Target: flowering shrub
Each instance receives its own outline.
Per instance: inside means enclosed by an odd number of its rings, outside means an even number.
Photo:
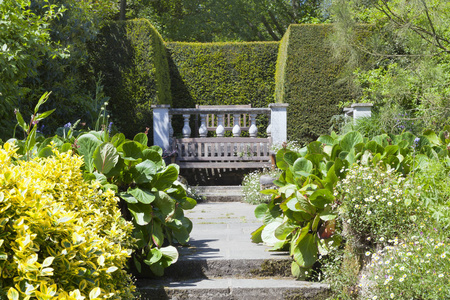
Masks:
[[[376,238],[389,239],[393,238],[402,232],[406,232],[418,220],[417,216],[423,213],[422,203],[419,201],[420,193],[414,193],[412,182],[410,177],[404,177],[394,171],[394,169],[378,167],[357,166],[355,165],[348,172],[346,178],[339,182],[336,187],[341,197],[342,205],[340,209],[344,222],[348,223],[353,232],[362,238],[372,240]]]
[[[81,171],[83,160],[69,152],[61,153],[54,149],[52,158],[38,158],[28,161],[20,160],[14,147],[7,142],[0,150],[0,285],[0,299],[86,299],[110,298],[115,299],[131,299],[135,288],[129,276],[123,269],[131,253],[131,248],[134,241],[131,237],[132,225],[123,219],[117,205],[118,200],[111,190],[102,191],[98,182],[87,183],[83,179]]]
[[[448,299],[450,295],[450,245],[446,236],[440,236],[436,233],[426,234],[419,232],[421,234],[400,240],[396,238],[389,241],[391,246],[387,246],[381,251],[366,254],[371,257],[369,283],[370,287],[371,299]]]
[[[275,178],[279,178],[280,172],[273,170],[260,171],[258,170],[245,175],[242,183],[243,189],[243,200],[248,203],[254,204],[258,204],[270,201],[271,197],[260,193],[261,189],[260,179],[262,175],[267,175]]]

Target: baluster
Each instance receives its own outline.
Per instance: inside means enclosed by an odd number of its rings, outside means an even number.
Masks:
[[[183,114],[184,121],[184,125],[182,129],[182,133],[184,138],[189,138],[191,134],[191,129],[189,125],[190,114]]]
[[[249,133],[250,137],[254,137],[253,138],[257,136],[258,130],[256,124],[256,118],[257,114],[250,114],[250,119],[251,124],[249,129]]]
[[[217,114],[218,124],[218,125],[216,129],[216,133],[218,137],[223,137],[225,132],[225,129],[223,125],[224,117],[224,115],[222,114],[218,115]]]
[[[233,126],[234,124],[232,131],[234,137],[239,137],[241,132],[241,128],[239,122],[240,118],[240,114],[234,114],[233,117]]]
[[[206,120],[206,114],[200,114],[201,124],[199,128],[199,136],[202,137],[207,137],[208,129],[207,131]]]
[[[271,121],[271,116],[269,116],[269,121],[268,126],[266,130],[267,136],[270,140],[271,137],[271,135],[272,123],[271,125],[272,119]]]

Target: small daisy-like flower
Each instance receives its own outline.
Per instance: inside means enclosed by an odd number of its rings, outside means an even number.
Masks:
[[[446,257],[446,253],[444,253],[439,257],[444,258]]]
[[[402,271],[406,268],[403,266],[399,268],[401,269],[400,270]]]
[[[411,252],[407,252],[406,254],[407,256],[411,256],[413,254]]]
[[[431,254],[429,253],[427,254],[426,255],[427,258],[431,256]]]
[[[438,277],[440,278],[444,277],[444,274],[439,274]]]
[[[366,256],[370,256],[371,254],[368,250],[365,254]]]
[[[392,202],[388,202],[387,204],[388,206],[392,206]]]
[[[402,278],[399,279],[399,282],[403,282],[404,280],[403,276]]]
[[[390,296],[391,300],[392,299],[395,297],[394,293],[391,293]]]
[[[367,211],[367,215],[371,215],[373,213],[370,211],[371,210]]]
[[[384,237],[382,237],[378,240],[382,242],[384,241]]]

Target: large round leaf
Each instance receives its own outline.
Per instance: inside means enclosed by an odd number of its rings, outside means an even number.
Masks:
[[[160,191],[155,194],[156,197],[154,201],[153,201],[155,206],[160,210],[164,218],[168,217],[170,215],[174,212],[175,208],[175,200],[174,200],[166,193],[162,191]]]
[[[148,204],[152,203],[155,199],[155,195],[151,192],[147,190],[136,187],[136,188],[131,189],[127,192],[132,195],[133,195],[135,199],[142,203],[147,204]]]
[[[316,235],[309,233],[307,233],[306,236],[301,239],[298,244],[291,252],[295,261],[300,267],[307,268],[311,267],[317,260],[318,252],[318,247],[316,241]]]
[[[319,189],[314,192],[309,198],[310,202],[316,207],[320,208],[324,208],[326,204],[332,204],[335,199],[335,198],[332,192],[327,189]]]
[[[266,225],[262,231],[261,236],[262,239],[264,243],[265,244],[269,246],[274,246],[277,242],[281,241],[275,236],[275,232],[278,227],[284,222],[281,218],[276,218],[278,219],[275,219],[270,223]]]
[[[95,149],[93,156],[94,160],[94,164],[97,170],[101,173],[105,174],[109,172],[117,163],[119,159],[119,155],[114,145],[110,143],[103,143]]]
[[[122,155],[123,159],[128,160],[136,160],[140,158],[142,158],[142,151],[139,143],[138,143],[134,141],[128,141],[124,143],[117,149],[122,153]]]
[[[306,177],[310,175],[312,171],[313,167],[313,163],[307,159],[302,157],[296,160],[293,165],[293,171],[296,175],[300,176],[304,176]]]
[[[94,152],[96,149],[101,143],[101,141],[94,135],[90,133],[88,133],[80,136],[77,140],[78,150],[77,150],[79,154],[83,156],[85,164],[85,168],[88,173],[92,173],[94,169],[94,160],[93,156]]]
[[[131,168],[131,173],[133,177],[134,182],[138,183],[136,184],[141,184],[150,182],[156,174],[157,170],[157,166],[154,162],[149,160],[146,160],[136,165],[135,167]]]
[[[148,138],[146,134],[144,133],[138,133],[134,138],[133,140],[137,142],[146,147],[147,147],[148,142]]]
[[[178,179],[179,169],[177,165],[170,164],[163,172],[157,174],[154,176],[154,180],[152,182],[153,187],[154,187],[159,190],[164,190],[171,187],[174,182]]]
[[[152,219],[152,209],[150,205],[148,205],[140,203],[132,204],[134,203],[128,203],[128,208],[133,217],[133,219],[136,223],[137,224],[143,226],[147,225]]]
[[[350,152],[354,147],[356,145],[364,142],[363,135],[362,137],[361,133],[354,131],[347,133],[342,139],[340,143],[340,145],[343,151],[345,151]]]

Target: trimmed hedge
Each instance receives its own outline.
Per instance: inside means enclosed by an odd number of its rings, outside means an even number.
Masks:
[[[289,103],[288,112],[288,139],[308,143],[317,139],[320,135],[328,133],[331,116],[341,113],[337,103],[351,99],[350,90],[346,83],[339,81],[338,77],[344,65],[344,59],[340,62],[333,58],[333,53],[327,42],[327,37],[332,33],[333,25],[291,25],[282,40],[280,46],[277,64],[275,101]]]
[[[109,109],[114,124],[128,137],[133,137],[136,133],[145,131],[146,127],[152,127],[152,115],[151,104],[171,104],[170,81],[167,53],[162,39],[160,35],[148,20],[135,20],[131,21],[110,23],[102,28],[96,42],[89,45],[93,67],[96,73],[102,72],[104,76],[104,90],[106,95],[111,97]]]
[[[273,97],[275,86],[274,76],[279,42],[253,42],[249,43],[166,43],[170,56],[170,69],[172,89],[173,107],[195,107],[195,104],[210,105],[252,104],[252,107],[266,107],[270,103],[274,102]]]

